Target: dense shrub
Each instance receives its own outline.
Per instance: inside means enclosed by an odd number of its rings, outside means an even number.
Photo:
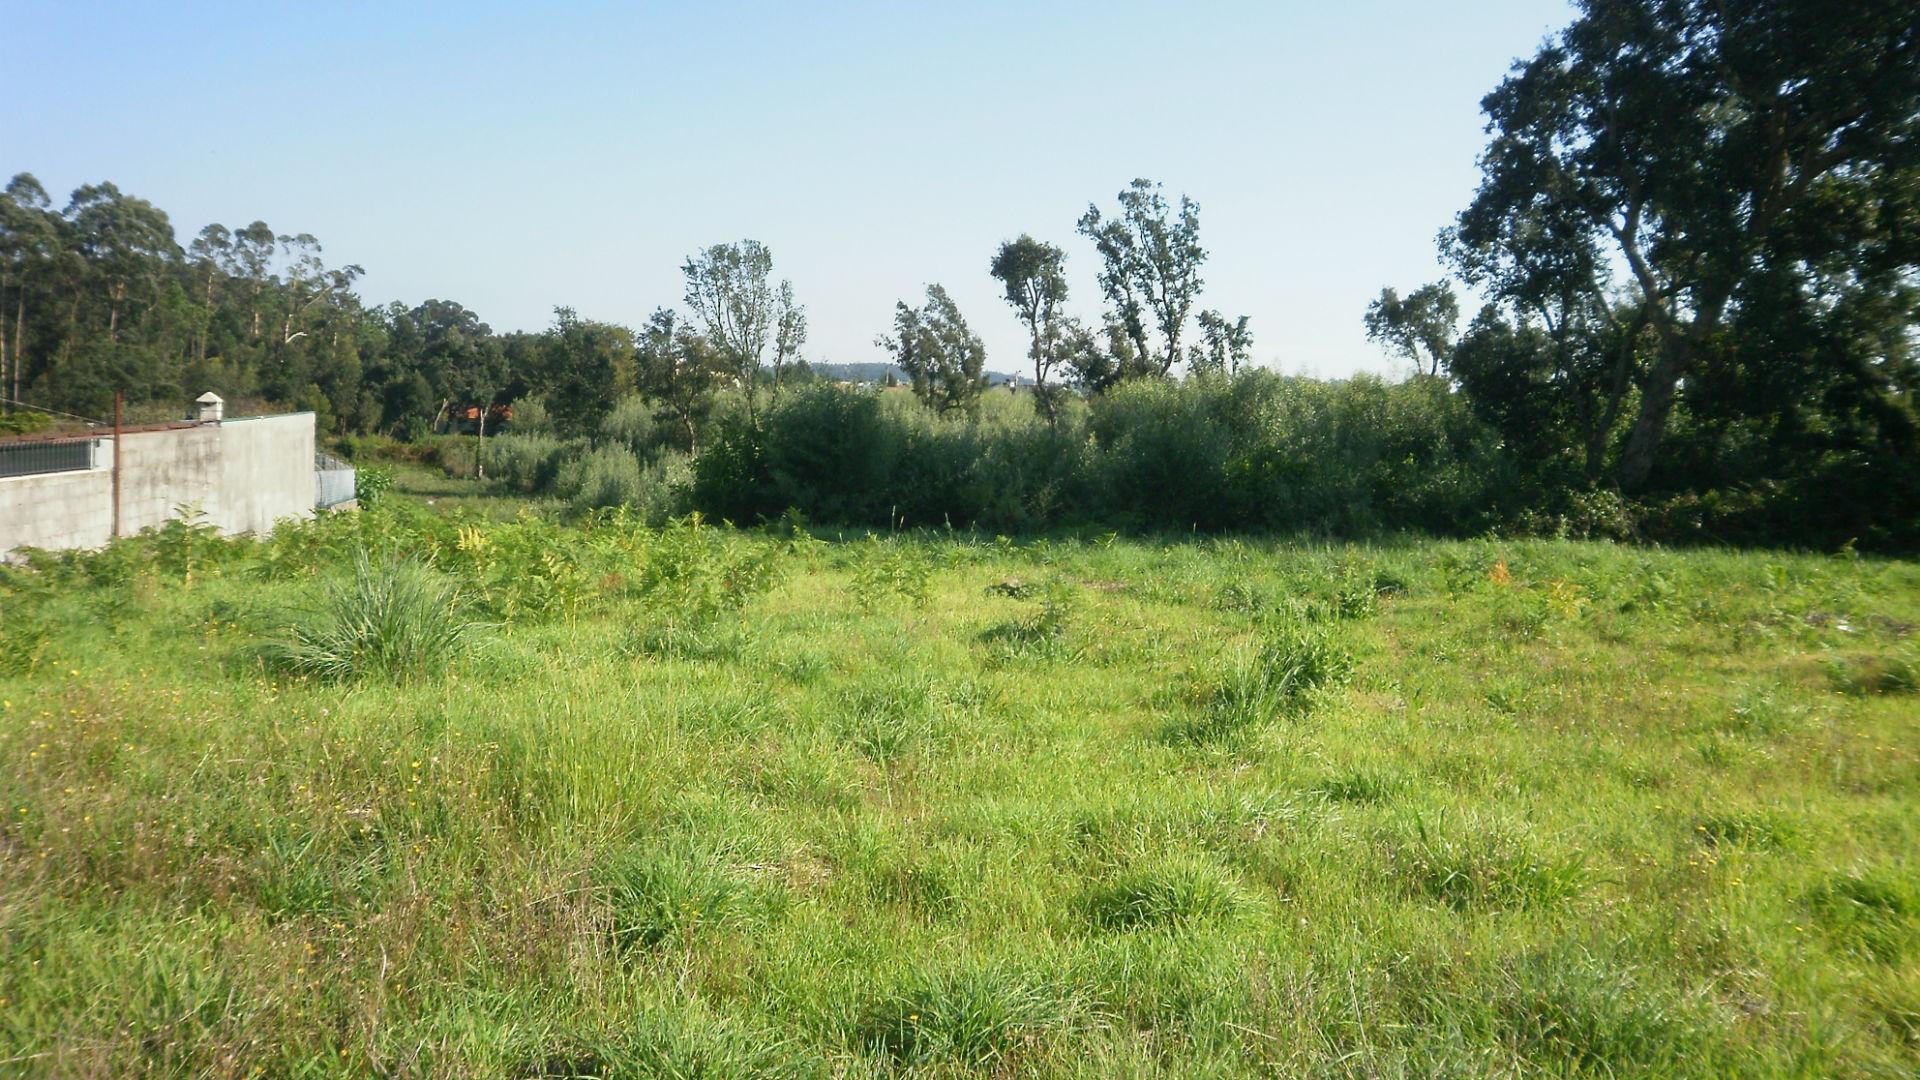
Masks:
[[[602,446],[564,463],[554,486],[575,511],[637,504],[643,495],[640,461],[626,448],[615,446]]]
[[[639,394],[629,394],[619,400],[601,423],[601,436],[606,443],[622,446],[637,455],[649,455],[660,441],[652,403]]]
[[[489,477],[518,491],[528,493],[544,492],[551,489],[567,457],[579,453],[579,448],[551,436],[535,434],[508,434],[489,439],[485,451],[485,463]]]
[[[761,520],[795,508],[812,520],[857,525],[952,525],[1014,530],[1083,522],[1151,529],[1272,529],[1352,532],[1403,527],[1446,533],[1478,532],[1497,520],[1503,503],[1517,496],[1497,442],[1437,380],[1396,384],[1368,378],[1326,383],[1260,371],[1227,378],[1133,381],[1087,402],[1070,399],[1052,425],[1038,414],[1030,394],[992,391],[967,410],[936,416],[902,393],[818,384],[787,395],[765,413],[757,430],[737,420],[727,424],[698,461],[692,500],[704,512],[737,521]]]

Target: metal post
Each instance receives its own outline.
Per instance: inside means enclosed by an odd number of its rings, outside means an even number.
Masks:
[[[123,394],[116,391],[114,399],[114,447],[112,473],[112,538],[119,539],[122,532],[121,496],[122,486],[121,456],[122,450]]]

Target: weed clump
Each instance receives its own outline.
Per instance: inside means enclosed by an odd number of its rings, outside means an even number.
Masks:
[[[461,597],[453,585],[424,565],[410,560],[374,561],[362,551],[356,554],[351,574],[325,585],[318,603],[296,614],[280,639],[267,645],[266,658],[272,665],[289,672],[328,681],[379,680],[399,682],[423,677],[465,656],[473,647],[483,625],[461,617]]]
[[[0,625],[0,676],[24,676],[33,674],[50,646],[53,633],[48,622],[37,613],[18,605]]]
[[[897,539],[882,539],[870,533],[856,555],[853,574],[852,591],[854,598],[863,611],[872,612],[896,600],[919,608],[929,601],[935,564],[926,554]]]
[[[1241,653],[1215,666],[1202,677],[1199,708],[1192,714],[1169,725],[1164,733],[1169,742],[1208,744],[1265,724],[1280,716],[1297,716],[1308,712],[1318,695],[1346,685],[1351,679],[1356,663],[1342,636],[1332,627],[1288,622],[1271,632],[1256,650]]]
[[[1072,662],[1084,655],[1085,647],[1073,638],[1072,621],[1076,599],[1072,586],[1061,581],[1051,581],[1045,586],[1038,609],[1028,614],[994,624],[981,634],[981,640],[990,647],[995,658],[1004,661],[1021,658]],[[1019,596],[1033,595],[1033,588],[1028,585]]]

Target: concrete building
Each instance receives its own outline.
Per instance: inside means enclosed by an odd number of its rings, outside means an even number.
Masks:
[[[224,533],[267,533],[283,519],[311,517],[316,505],[315,418],[313,412],[225,419],[221,399],[209,393],[200,399],[200,420],[122,428],[117,452],[110,429],[75,435],[29,436],[0,441],[0,556],[22,547],[57,549],[102,547],[115,536],[117,494],[118,535],[127,536],[194,512]]]

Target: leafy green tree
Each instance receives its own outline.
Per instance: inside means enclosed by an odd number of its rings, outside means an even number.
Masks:
[[[690,452],[699,449],[701,434],[713,412],[715,392],[730,370],[726,358],[703,336],[683,322],[672,309],[657,308],[639,334],[636,355],[639,390],[661,406],[670,415],[684,438],[681,446]]]
[[[1126,328],[1111,320],[1097,330],[1085,326],[1075,319],[1063,320],[1062,339],[1062,363],[1076,386],[1090,394],[1100,394],[1129,379],[1155,376],[1159,371],[1155,361],[1138,353]]]
[[[1443,281],[1420,286],[1403,299],[1392,287],[1383,288],[1378,298],[1370,304],[1365,314],[1364,323],[1368,338],[1394,354],[1412,362],[1429,376],[1438,376],[1446,362],[1455,336],[1459,313],[1458,303],[1452,288]]]
[[[1203,282],[1199,271],[1207,256],[1198,239],[1199,206],[1183,194],[1176,209],[1166,201],[1159,183],[1137,178],[1117,196],[1120,210],[1109,218],[1092,204],[1078,222],[1078,231],[1092,240],[1103,264],[1098,280],[1112,308],[1113,321],[1124,329],[1136,354],[1156,373],[1164,377],[1182,357],[1181,337]]]
[[[1029,357],[1033,364],[1036,395],[1050,422],[1058,420],[1058,402],[1048,379],[1065,354],[1065,317],[1060,308],[1068,298],[1069,288],[1064,272],[1065,253],[1057,246],[1036,240],[1024,232],[1017,239],[1001,244],[990,265],[990,274],[1001,283],[1008,303],[1030,333]]]
[[[580,318],[572,308],[560,307],[555,309],[555,322],[545,341],[542,386],[557,429],[566,434],[589,434],[599,429],[607,413],[622,396],[635,391],[635,353],[633,335],[627,328]]]
[[[1252,336],[1249,327],[1249,317],[1243,315],[1232,321],[1218,311],[1208,310],[1200,313],[1197,320],[1202,343],[1189,348],[1188,367],[1190,372],[1233,375],[1252,361]]]
[[[1563,278],[1587,278],[1578,291],[1588,298],[1604,293],[1596,282],[1610,262],[1624,266],[1633,309],[1643,311],[1652,336],[1648,355],[1633,373],[1636,401],[1613,472],[1623,489],[1639,489],[1653,472],[1683,386],[1724,343],[1728,328],[1784,292],[1800,297],[1886,293],[1911,282],[1916,263],[1916,116],[1920,114],[1920,23],[1909,4],[1666,0],[1583,0],[1580,18],[1525,62],[1483,101],[1492,135],[1477,196],[1460,216],[1453,241],[1515,285],[1516,298]],[[1883,376],[1876,396],[1891,403],[1895,390]]]
[[[53,211],[46,190],[31,173],[20,173],[13,177],[0,197],[0,376],[8,375],[10,359],[10,380],[0,377],[0,385],[10,385],[9,400],[20,400],[29,297],[37,285],[43,289],[54,273],[61,244],[61,218]],[[11,335],[7,323],[7,295],[10,290],[13,299]]]
[[[703,327],[705,337],[729,362],[732,372],[745,393],[749,425],[755,423],[755,390],[768,345],[774,344],[774,384],[777,389],[782,365],[796,356],[806,336],[805,311],[795,303],[790,282],[772,283],[773,254],[761,243],[750,239],[739,242],[713,245],[688,258],[682,268],[686,283],[684,301]]]
[[[984,387],[985,347],[973,332],[942,285],[928,285],[925,303],[918,308],[897,301],[893,334],[881,337],[875,343],[889,352],[895,364],[908,373],[915,396],[938,413],[962,408],[974,401]]]

